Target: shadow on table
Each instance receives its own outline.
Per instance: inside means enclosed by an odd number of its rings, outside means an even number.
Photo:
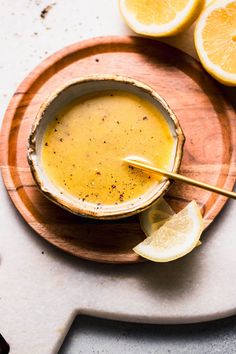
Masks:
[[[75,320],[58,354],[93,353],[99,354],[110,353],[132,353],[167,354],[171,353],[176,354],[185,353],[198,354],[217,353],[226,354],[235,353],[236,341],[236,317],[232,317],[215,321],[196,324],[178,325],[158,325],[131,323],[101,319],[85,316],[78,316]]]
[[[9,349],[10,349],[8,344],[2,336],[0,333],[0,354],[7,354],[9,353]]]

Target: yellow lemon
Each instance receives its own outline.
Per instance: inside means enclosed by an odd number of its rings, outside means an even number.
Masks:
[[[168,262],[180,258],[193,250],[198,245],[200,237],[204,228],[203,219],[199,208],[196,202],[192,201],[182,210],[178,213],[173,215],[166,220],[164,224],[163,224],[148,237],[144,241],[140,243],[132,250],[144,258],[157,262]]]
[[[204,68],[217,80],[225,85],[236,86],[236,0],[221,0],[214,2],[204,10],[197,22],[194,35],[195,45],[199,58]]]
[[[191,25],[199,15],[206,1],[202,0],[131,0],[120,0],[120,10],[127,24],[137,33],[144,35],[156,37],[171,36],[181,32]]]
[[[168,219],[175,214],[175,213],[169,205],[164,198],[160,198],[157,202],[149,208],[143,212],[139,214],[140,225],[142,229],[146,236],[146,237],[150,237],[153,233],[155,231],[163,225],[167,220]]]

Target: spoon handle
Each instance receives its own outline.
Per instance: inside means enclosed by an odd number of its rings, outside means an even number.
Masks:
[[[228,197],[235,199],[236,199],[236,193],[205,183],[179,174],[170,172],[160,168],[150,166],[145,164],[141,162],[126,158],[126,159],[123,160],[130,165],[141,169],[144,171],[160,174],[164,176],[168,177],[173,180],[183,182],[200,188],[203,189]]]

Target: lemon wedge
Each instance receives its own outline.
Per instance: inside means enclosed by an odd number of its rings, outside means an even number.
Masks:
[[[153,233],[155,231],[159,229],[169,218],[175,214],[175,213],[170,206],[165,200],[164,198],[160,198],[155,204],[143,212],[139,214],[139,219],[141,228],[144,233],[145,233],[146,237],[150,237]]]
[[[224,84],[230,86],[236,86],[236,0],[222,0],[220,1],[216,1],[209,5],[203,12],[197,22],[194,35],[195,46],[200,60],[203,66],[215,79]]]
[[[145,258],[155,262],[169,262],[184,256],[193,250],[197,246],[204,227],[203,220],[200,210],[196,202],[192,200],[184,209],[168,218],[163,224],[148,237],[144,241],[140,243],[133,249],[136,253]]]
[[[158,37],[171,36],[181,32],[191,25],[199,15],[206,1],[202,0],[138,0],[120,0],[120,11],[126,23],[137,33],[144,35]]]

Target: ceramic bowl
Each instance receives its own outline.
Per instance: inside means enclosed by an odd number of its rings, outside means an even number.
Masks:
[[[177,118],[164,99],[159,96],[154,90],[145,84],[136,80],[126,77],[106,75],[92,76],[75,79],[67,83],[51,95],[42,105],[35,118],[29,138],[29,142],[27,152],[27,156],[32,174],[41,192],[53,202],[75,214],[100,219],[113,219],[126,217],[142,211],[152,205],[159,198],[165,194],[171,184],[171,180],[165,179],[135,201],[126,202],[116,205],[104,205],[98,209],[96,204],[85,202],[68,194],[62,193],[59,187],[52,183],[43,168],[41,158],[43,136],[48,125],[59,111],[73,100],[83,95],[93,92],[105,90],[121,90],[130,92],[147,100],[153,104],[161,111],[169,126],[170,130],[175,142],[173,156],[171,163],[171,171],[177,172],[181,162],[183,151],[184,135]]]

